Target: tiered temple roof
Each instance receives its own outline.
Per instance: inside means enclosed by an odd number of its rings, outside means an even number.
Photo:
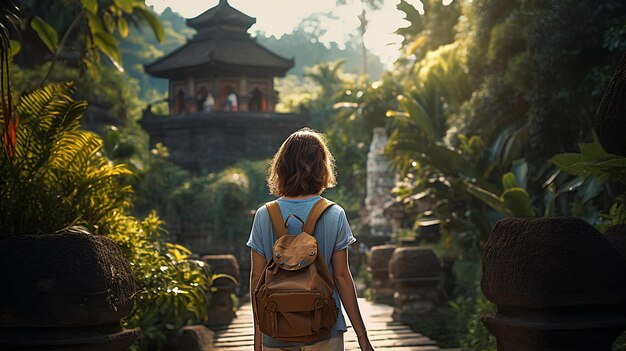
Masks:
[[[185,44],[171,53],[145,66],[146,71],[153,76],[172,79],[194,74],[199,70],[215,72],[223,72],[252,73],[256,74],[265,73],[275,76],[284,76],[289,69],[294,66],[294,60],[285,58],[270,51],[257,43],[255,39],[251,38],[247,31],[257,20],[252,17],[248,16],[230,6],[227,0],[221,0],[219,4],[196,17],[187,20],[187,25],[197,30],[197,34]]]

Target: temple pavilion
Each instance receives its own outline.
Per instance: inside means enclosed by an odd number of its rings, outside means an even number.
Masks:
[[[270,157],[290,133],[306,125],[308,117],[295,114],[281,114],[273,112],[279,97],[274,90],[274,77],[283,77],[294,64],[294,60],[285,58],[261,46],[249,35],[248,30],[257,20],[234,8],[225,0],[220,0],[218,5],[187,21],[187,25],[198,32],[182,46],[163,57],[145,66],[145,71],[156,77],[168,79],[169,95],[168,100],[169,116],[159,116],[154,114],[149,106],[139,124],[149,133],[152,145],[162,141],[169,149],[172,161],[188,169],[200,171],[212,171],[221,169],[241,159],[258,159]]]

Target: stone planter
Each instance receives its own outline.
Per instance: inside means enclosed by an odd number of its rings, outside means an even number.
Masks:
[[[213,286],[216,290],[212,293],[210,303],[208,309],[209,319],[206,325],[211,326],[225,325],[234,319],[236,306],[234,306],[231,295],[236,293],[237,284],[229,279],[222,278],[215,280]],[[227,274],[239,280],[239,266],[236,258],[232,255],[204,255],[201,260],[210,265],[212,274]]]
[[[626,302],[626,257],[588,223],[577,218],[525,218],[500,220],[494,228],[484,249],[482,287],[485,296],[498,307],[497,313],[484,315],[482,320],[492,334],[497,337],[499,351],[611,350],[612,341],[626,328],[625,308]]]
[[[372,297],[374,303],[379,303],[393,305],[394,289],[389,278],[389,263],[393,253],[396,248],[396,245],[382,245],[372,247],[370,251],[367,270],[372,273]]]
[[[115,243],[107,237],[81,232],[68,232],[60,234],[16,236],[0,242],[0,276],[4,277],[0,293],[0,349],[21,350],[125,350],[137,336],[138,330],[123,330],[120,325],[120,319],[130,313],[133,304],[131,299],[135,286],[130,266]]]
[[[415,247],[403,247],[395,249],[389,263],[389,276],[395,287],[393,320],[409,324],[415,324],[421,322],[430,322],[439,318],[438,309],[444,301],[440,285],[442,279],[440,262],[431,249]]]

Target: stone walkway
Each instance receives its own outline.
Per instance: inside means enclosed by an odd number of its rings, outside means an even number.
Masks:
[[[358,299],[372,344],[376,350],[393,351],[432,351],[441,350],[435,342],[424,336],[414,332],[405,325],[392,321],[391,316],[393,308],[386,305],[373,304],[363,299]],[[236,317],[230,325],[213,328],[216,332],[214,346],[216,351],[252,351],[253,337],[252,312],[250,303],[240,307]],[[345,350],[360,350],[353,329],[349,326],[345,338]]]

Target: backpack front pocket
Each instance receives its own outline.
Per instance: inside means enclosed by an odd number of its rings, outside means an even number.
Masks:
[[[270,323],[273,327],[270,335],[275,338],[289,338],[310,335],[320,331],[322,325],[324,306],[321,294],[317,292],[307,291],[294,291],[290,292],[270,293],[268,300],[268,313],[266,316],[270,319]]]

